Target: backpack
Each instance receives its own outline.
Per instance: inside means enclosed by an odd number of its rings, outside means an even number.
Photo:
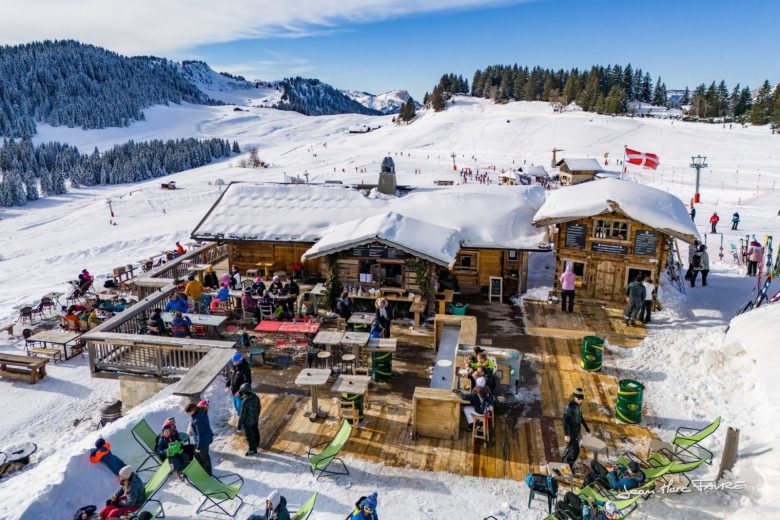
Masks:
[[[567,491],[562,501],[559,501],[556,506],[556,513],[563,513],[556,518],[563,518],[568,519],[573,517],[576,518],[581,518],[583,509],[584,503],[576,494],[571,491]]]
[[[697,252],[698,253],[695,253],[692,259],[692,264],[694,268],[698,268],[701,267],[701,254]]]
[[[552,476],[533,473],[528,473],[525,479],[525,482],[530,489],[537,492],[548,494],[556,497],[558,489],[558,483]]]

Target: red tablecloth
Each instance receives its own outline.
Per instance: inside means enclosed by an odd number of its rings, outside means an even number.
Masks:
[[[278,329],[278,332],[303,334],[317,334],[321,323],[315,322],[282,322]]]
[[[258,332],[277,332],[284,323],[284,322],[268,320],[262,320],[257,326],[254,330]]]

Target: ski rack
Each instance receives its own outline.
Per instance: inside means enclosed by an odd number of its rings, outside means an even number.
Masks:
[[[674,238],[669,237],[670,246],[666,264],[666,273],[670,284],[682,294],[687,294],[686,292],[682,262],[679,249]]]

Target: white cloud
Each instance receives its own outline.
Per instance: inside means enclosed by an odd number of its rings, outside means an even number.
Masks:
[[[240,0],[25,0],[2,0],[0,11],[0,43],[14,44],[46,39],[73,39],[94,44],[128,55],[153,54],[163,56],[173,56],[199,45],[255,38],[302,36],[334,29],[343,23],[364,23],[416,14],[519,3],[529,0]]]

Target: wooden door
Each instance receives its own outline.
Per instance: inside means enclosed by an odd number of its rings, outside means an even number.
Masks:
[[[616,290],[616,278],[617,274],[616,263],[609,261],[601,261],[596,264],[595,283],[592,288],[593,292],[593,298],[600,300],[610,301],[615,298]]]

